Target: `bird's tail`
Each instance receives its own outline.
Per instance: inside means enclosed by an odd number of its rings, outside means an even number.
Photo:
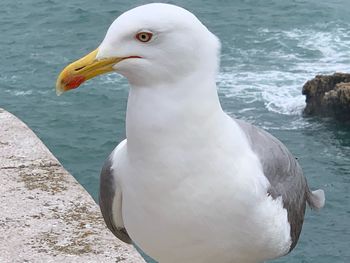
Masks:
[[[323,190],[321,189],[317,189],[319,190],[312,191],[308,191],[307,197],[307,201],[309,205],[312,209],[314,209],[318,210],[324,207],[325,203],[325,194]]]

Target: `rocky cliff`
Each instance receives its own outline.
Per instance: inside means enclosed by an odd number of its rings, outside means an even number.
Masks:
[[[306,102],[307,104],[304,110],[304,114],[311,115],[330,116],[342,121],[350,121],[350,74],[344,73],[336,73],[332,75],[318,75],[313,79],[306,82],[303,87],[302,94],[306,96]]]

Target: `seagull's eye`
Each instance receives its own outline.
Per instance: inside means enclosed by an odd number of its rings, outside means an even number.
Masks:
[[[136,34],[135,38],[141,42],[149,42],[152,38],[153,34],[150,32],[140,32]]]

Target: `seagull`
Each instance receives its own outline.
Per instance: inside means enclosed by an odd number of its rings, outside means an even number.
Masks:
[[[110,26],[103,41],[96,50],[66,67],[58,77],[56,85],[57,94],[76,88],[89,79],[108,72],[116,72],[126,77],[130,84],[126,116],[126,139],[117,146],[106,160],[100,176],[100,208],[107,226],[116,237],[127,243],[134,243],[160,263],[257,263],[287,255],[296,245],[302,228],[307,203],[313,210],[324,207],[325,197],[322,189],[311,191],[296,159],[280,141],[265,131],[243,121],[231,118],[223,110],[220,104],[215,80],[219,67],[220,41],[190,12],[180,7],[168,4],[153,3],[137,7],[122,14]]]

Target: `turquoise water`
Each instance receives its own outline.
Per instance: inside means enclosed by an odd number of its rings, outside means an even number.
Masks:
[[[282,140],[299,159],[311,186],[325,189],[327,196],[327,206],[319,213],[308,211],[302,235],[298,245],[290,256],[274,261],[282,263],[339,263],[350,262],[350,127],[327,119],[303,118],[301,112],[305,104],[301,91],[303,83],[317,74],[338,71],[350,72],[350,0],[344,0],[292,0],[189,1],[170,1],[193,11],[222,41],[222,65],[218,80],[220,96],[224,109],[229,113],[264,128]],[[54,92],[55,79],[60,70],[69,62],[78,58],[98,46],[110,24],[121,12],[148,1],[78,0],[67,1],[51,0],[16,1],[0,0],[0,105],[18,116],[32,128],[65,166],[97,200],[99,171],[104,160],[119,141],[125,137],[124,120],[128,87],[126,80],[116,74],[100,77],[89,82],[79,89],[57,98]]]

